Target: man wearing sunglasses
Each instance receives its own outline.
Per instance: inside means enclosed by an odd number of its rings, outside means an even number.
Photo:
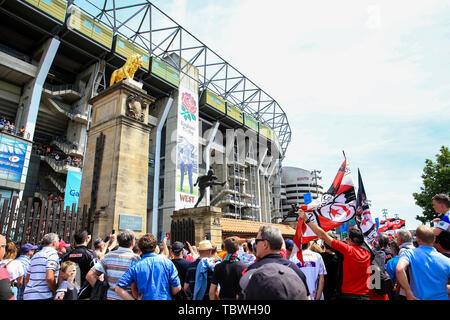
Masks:
[[[284,241],[279,228],[269,225],[261,226],[255,239],[255,245],[257,261],[249,266],[242,274],[250,270],[262,267],[266,264],[271,263],[278,263],[290,267],[300,278],[303,282],[307,291],[307,299],[310,300],[310,294],[308,289],[305,275],[297,265],[291,261],[283,258],[280,253],[280,250]]]

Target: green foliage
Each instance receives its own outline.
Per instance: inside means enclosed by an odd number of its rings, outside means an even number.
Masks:
[[[423,180],[423,185],[420,189],[421,193],[413,193],[416,205],[420,206],[423,210],[423,216],[416,216],[416,219],[425,224],[440,216],[440,214],[434,211],[432,203],[432,197],[439,193],[444,193],[449,194],[450,190],[450,152],[448,147],[442,146],[440,150],[440,154],[436,154],[436,162],[434,162],[429,159],[424,160],[426,165],[421,176]]]

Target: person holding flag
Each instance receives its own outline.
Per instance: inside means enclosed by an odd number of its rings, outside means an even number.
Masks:
[[[373,254],[369,246],[365,243],[363,232],[357,228],[350,228],[347,243],[333,239],[327,232],[347,222],[355,217],[356,213],[356,197],[354,185],[351,177],[349,167],[345,158],[338,171],[330,188],[322,197],[307,205],[303,205],[298,211],[299,217],[296,233],[294,237],[294,244],[293,255],[296,251],[299,261],[303,263],[302,253],[299,249],[302,245],[318,237],[331,247],[343,255],[343,262],[341,295],[341,299],[368,300],[369,289],[368,282],[371,272],[370,268]],[[309,212],[307,216],[305,210]]]
[[[299,220],[303,221],[312,231],[316,235],[332,248],[343,254],[343,275],[340,299],[349,300],[369,300],[368,296],[369,292],[368,282],[370,274],[371,256],[370,249],[365,245],[363,233],[357,228],[349,228],[348,244],[332,238],[328,233],[314,223],[306,214],[304,210],[300,209],[298,210]]]
[[[356,213],[356,196],[353,182],[350,173],[346,158],[341,165],[336,175],[332,184],[326,193],[320,198],[316,199],[307,205],[302,205],[300,208],[311,213],[310,218],[314,223],[326,232],[344,224],[354,218]],[[303,260],[301,246],[313,240],[318,236],[299,218],[294,239],[294,246],[292,254],[296,254],[299,261],[303,266]]]

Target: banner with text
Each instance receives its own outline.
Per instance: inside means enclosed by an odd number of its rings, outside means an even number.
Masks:
[[[21,142],[5,136],[0,136],[0,179],[11,180],[9,181],[19,182],[21,181],[22,173],[25,161],[26,152],[27,148],[27,144]]]
[[[64,200],[65,206],[70,206],[71,208],[74,202],[76,205],[76,210],[78,207],[79,196],[81,184],[82,173],[80,172],[69,170],[67,174],[66,186],[65,191],[65,195]]]
[[[198,95],[180,85],[178,99],[178,114],[176,157],[176,179],[175,202],[175,210],[194,207],[197,200],[197,191],[194,184],[198,176],[198,164],[199,124]]]

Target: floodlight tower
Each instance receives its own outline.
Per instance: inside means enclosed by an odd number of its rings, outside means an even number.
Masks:
[[[318,180],[321,180],[322,178],[323,177],[316,175],[321,173],[321,170],[316,170],[315,168],[312,172],[311,170],[311,174],[314,175],[313,179],[315,182],[316,186],[316,190],[317,198],[319,198],[318,185]]]

